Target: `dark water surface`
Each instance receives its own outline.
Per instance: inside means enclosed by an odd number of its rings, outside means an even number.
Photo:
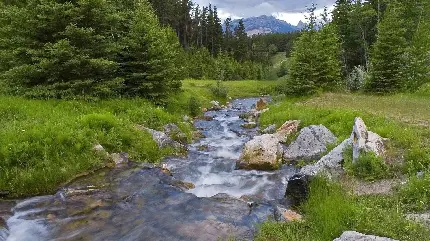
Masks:
[[[241,127],[244,122],[239,115],[250,110],[258,99],[234,100],[231,108],[205,113],[215,118],[210,121],[196,121],[195,125],[206,137],[189,146],[190,151],[187,157],[179,158],[168,158],[163,161],[174,176],[166,175],[161,168],[143,164],[131,164],[113,169],[102,170],[92,175],[81,178],[59,191],[54,195],[35,197],[18,203],[12,210],[12,216],[7,219],[8,230],[0,228],[0,241],[90,240],[223,240],[236,237],[240,240],[252,239],[258,224],[269,219],[276,219],[276,206],[283,203],[287,178],[294,174],[294,170],[286,166],[279,171],[269,172],[235,170],[235,163],[240,154],[245,142],[258,133],[256,129],[247,130]],[[193,183],[195,188],[187,190],[183,181]]]

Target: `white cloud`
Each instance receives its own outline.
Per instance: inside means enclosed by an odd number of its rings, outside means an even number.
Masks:
[[[273,13],[272,15],[277,18],[285,21],[293,25],[297,25],[299,22],[300,21],[304,22],[308,21],[306,19],[307,13],[297,13],[279,12],[275,12],[277,13]],[[324,11],[324,8],[323,8],[315,10],[315,14],[319,17]],[[328,12],[330,13],[334,10],[334,6],[332,6],[328,8]],[[330,19],[331,18],[331,14],[329,14]]]

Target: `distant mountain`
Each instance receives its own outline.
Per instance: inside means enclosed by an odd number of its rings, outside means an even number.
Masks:
[[[301,29],[305,28],[306,24],[300,20],[298,24],[297,25],[297,29],[299,30],[303,30]]]
[[[296,26],[292,25],[285,21],[276,18],[272,16],[263,15],[258,17],[252,17],[243,19],[246,31],[249,37],[256,34],[279,33],[286,33],[296,31],[301,29]],[[232,24],[233,30],[238,24],[240,19],[232,20]]]

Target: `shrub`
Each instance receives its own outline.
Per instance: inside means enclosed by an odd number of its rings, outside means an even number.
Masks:
[[[215,97],[222,98],[227,98],[228,94],[228,88],[223,85],[221,80],[217,80],[216,85],[216,87],[212,87],[210,88],[212,93]]]
[[[195,97],[191,97],[189,100],[189,112],[192,117],[198,116],[201,112],[200,108],[200,104],[197,98]]]
[[[348,76],[346,80],[346,88],[350,91],[357,91],[361,90],[364,86],[367,75],[366,70],[361,66],[355,66],[354,68]]]

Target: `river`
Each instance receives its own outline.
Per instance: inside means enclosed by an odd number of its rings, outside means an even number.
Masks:
[[[258,133],[258,129],[245,129],[240,126],[246,121],[239,118],[240,114],[248,112],[259,98],[233,100],[231,107],[217,111],[209,111],[205,115],[214,119],[194,121],[195,127],[201,131],[205,137],[189,145],[189,151],[187,157],[169,157],[162,161],[173,175],[168,175],[164,169],[153,165],[132,163],[112,169],[103,169],[91,175],[80,178],[60,190],[54,195],[35,197],[19,202],[12,210],[12,216],[7,219],[8,230],[0,229],[0,241],[93,240],[220,240],[235,238],[242,240],[252,240],[259,224],[265,220],[278,220],[277,208],[286,204],[284,198],[287,179],[295,174],[295,169],[285,165],[280,170],[271,172],[236,170],[235,164],[245,143]],[[188,183],[192,183],[196,187],[189,189]]]

